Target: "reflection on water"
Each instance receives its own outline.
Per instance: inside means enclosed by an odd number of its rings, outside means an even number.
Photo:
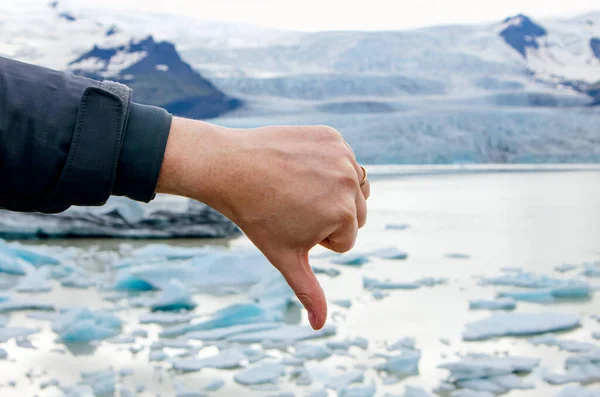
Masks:
[[[329,300],[352,299],[353,307],[345,310],[330,304],[330,321],[338,325],[338,338],[362,336],[370,341],[369,351],[352,348],[349,357],[335,356],[322,362],[308,362],[307,367],[315,378],[315,388],[341,366],[350,369],[356,366],[374,364],[372,353],[387,343],[406,336],[415,337],[422,354],[420,374],[395,385],[383,385],[373,370],[366,371],[367,380],[376,379],[379,395],[390,393],[402,394],[404,384],[423,386],[431,390],[447,374],[435,366],[468,352],[501,352],[542,358],[542,366],[525,379],[537,386],[536,390],[514,391],[506,395],[512,397],[553,396],[560,388],[546,385],[539,376],[545,368],[560,370],[568,354],[552,348],[531,345],[526,338],[505,338],[482,342],[462,343],[460,336],[465,324],[489,316],[486,311],[468,311],[468,299],[493,297],[500,288],[478,285],[477,276],[498,275],[502,267],[521,267],[527,271],[558,276],[553,270],[556,265],[600,259],[600,172],[491,173],[398,177],[373,181],[368,225],[361,231],[355,251],[393,245],[408,252],[409,258],[403,261],[372,260],[361,268],[341,267],[342,275],[336,278],[319,276]],[[47,322],[30,319],[24,313],[12,314],[10,325],[43,327],[45,331],[31,337],[35,350],[15,347],[14,340],[5,344],[11,361],[0,361],[0,396],[56,396],[57,389],[38,390],[39,381],[56,376],[65,384],[75,384],[81,371],[132,368],[136,375],[122,379],[130,389],[142,384],[146,390],[141,396],[172,395],[174,374],[167,363],[148,363],[148,348],[161,329],[157,325],[141,326],[136,321],[145,310],[117,306],[116,310],[126,322],[124,333],[142,327],[149,331],[149,337],[135,342],[145,350],[133,355],[126,346],[104,342],[85,347],[56,344]],[[591,332],[600,330],[600,323],[589,318],[589,314],[600,314],[600,296],[587,301],[569,301],[548,305],[519,302],[517,312],[575,312],[584,315],[583,327],[564,334],[568,338],[591,341]],[[361,287],[364,275],[377,278],[409,281],[432,276],[449,278],[449,284],[409,291],[392,291],[389,297],[377,301]],[[203,370],[198,373],[176,376],[198,392],[214,377],[227,379],[227,386],[213,396],[262,396],[276,393],[263,391],[250,392],[232,382],[230,371]],[[115,307],[93,290],[64,290],[56,283],[52,292],[36,296],[64,306]],[[69,240],[46,242],[53,245],[84,247],[91,250],[119,251],[122,240]],[[197,314],[208,313],[242,299],[237,296],[214,297],[200,294]],[[245,237],[228,241],[175,240],[167,243],[188,246],[215,244],[228,246],[249,244]],[[304,314],[298,310],[288,313],[288,322],[306,322]],[[86,264],[97,272],[106,272],[106,280],[115,277],[105,265]],[[385,230],[387,223],[406,223],[411,226],[404,230]],[[281,389],[305,392],[294,385],[283,384]],[[447,257],[448,253],[462,253],[468,258]],[[319,258],[313,264],[329,265],[326,258]],[[126,241],[133,246],[144,245],[144,241]],[[14,388],[5,385],[12,378],[18,383]],[[201,356],[215,353],[210,349],[201,350]],[[171,356],[182,350],[166,349]],[[31,379],[23,375],[31,371],[36,375]],[[579,277],[576,271],[563,277]],[[13,279],[3,277],[9,287]]]

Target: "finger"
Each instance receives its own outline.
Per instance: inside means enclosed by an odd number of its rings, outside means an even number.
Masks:
[[[355,154],[353,150],[348,143],[344,141],[345,144],[349,150],[352,154],[352,158],[351,162],[357,174],[359,183],[366,177],[365,173],[366,173],[356,160]],[[368,199],[370,195],[370,183],[366,178],[363,186],[359,186],[362,192],[365,199]]]
[[[356,201],[357,213],[357,217],[358,227],[359,229],[363,227],[366,223],[367,219],[367,206],[366,199],[363,194],[359,193],[358,192]]]
[[[308,313],[308,319],[313,329],[317,330],[323,327],[326,321],[327,315],[327,304],[324,292],[312,270],[308,260],[308,251],[303,252],[291,251],[287,251],[276,254],[269,258],[271,262],[282,274]]]
[[[358,231],[358,220],[356,216],[354,216],[351,221],[342,226],[339,230],[333,233],[320,243],[323,246],[335,252],[342,253],[350,251],[354,246]]]

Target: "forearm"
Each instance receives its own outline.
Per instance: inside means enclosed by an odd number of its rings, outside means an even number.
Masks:
[[[131,90],[117,83],[97,81],[7,59],[0,57],[0,208],[21,211],[59,212],[73,205],[101,205],[113,194],[123,195],[142,201],[149,201],[153,196],[170,126],[170,116],[164,110],[130,103]]]

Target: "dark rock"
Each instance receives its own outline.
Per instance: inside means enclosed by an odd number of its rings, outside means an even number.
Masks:
[[[548,33],[543,27],[534,23],[531,19],[524,15],[520,14],[514,17],[508,18],[503,22],[508,26],[500,32],[500,34],[506,43],[521,54],[525,58],[527,58],[527,49],[530,48],[539,49],[539,44],[536,38],[544,36]]]
[[[180,211],[163,209],[148,211],[151,204],[145,205],[120,197],[111,197],[105,206],[99,207],[72,207],[68,210],[59,214],[21,213],[0,210],[0,237],[9,238],[53,238],[76,237],[155,238],[218,238],[238,235],[240,231],[231,221],[216,211],[197,201],[189,200],[185,209]]]
[[[138,42],[132,41],[125,45],[109,48],[101,48],[96,46],[70,63],[70,69],[73,73],[100,80],[108,78],[121,82],[134,89],[134,100],[141,103],[159,106],[178,116],[203,119],[217,117],[222,114],[242,106],[242,101],[228,96],[203,77],[182,60],[174,45],[168,41],[157,42],[150,36]],[[108,73],[110,63],[116,55],[123,53],[144,53],[144,57],[113,75]],[[92,58],[104,66],[99,69],[89,70],[77,67],[79,63]]]

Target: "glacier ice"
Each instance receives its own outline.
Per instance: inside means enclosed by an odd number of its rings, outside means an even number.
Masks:
[[[107,339],[116,335],[120,332],[122,323],[120,319],[114,315],[106,312],[99,311],[95,311],[85,308],[66,309],[53,321],[52,326],[53,331],[57,333],[61,341],[66,342],[83,342]]]
[[[82,372],[80,375],[82,379],[81,382],[82,385],[86,385],[91,387],[95,396],[107,396],[114,395],[116,388],[117,377],[115,372],[111,370],[106,371],[90,372]]]
[[[160,362],[165,361],[168,357],[168,356],[163,350],[157,349],[159,350],[151,350],[149,354],[149,361],[152,362]]]
[[[423,389],[423,388],[407,385],[406,384],[403,397],[430,397],[432,396]]]
[[[567,386],[554,396],[557,397],[600,397],[600,388],[585,388],[581,386]]]
[[[350,299],[341,299],[337,300],[334,300],[331,302],[338,306],[345,308],[350,308],[352,305],[352,303]]]
[[[587,277],[600,277],[600,261],[589,263],[584,264],[584,270],[583,274]]]
[[[26,271],[24,267],[19,263],[15,257],[8,255],[0,250],[0,273],[5,273],[15,275],[25,275]]]
[[[67,288],[84,289],[88,288],[93,285],[93,282],[89,280],[86,276],[79,272],[74,272],[64,277],[61,281],[61,286]]]
[[[232,349],[227,349],[213,356],[197,359],[173,360],[173,369],[186,372],[194,372],[206,368],[231,369],[239,367],[247,358],[240,350]]]
[[[16,311],[35,310],[50,311],[54,311],[55,309],[54,305],[40,300],[36,300],[28,299],[22,298],[24,299],[11,299],[4,301],[0,302],[0,313],[6,313]]]
[[[237,383],[248,386],[251,385],[259,385],[269,383],[276,383],[285,373],[285,367],[279,364],[274,364],[271,363],[267,364],[263,364],[259,366],[248,369],[234,375],[234,379]]]
[[[554,266],[554,270],[560,273],[564,273],[569,272],[577,268],[579,266],[572,264],[562,264],[555,267]]]
[[[244,304],[233,304],[212,314],[211,318],[197,323],[178,325],[163,330],[160,334],[161,337],[173,337],[185,334],[194,331],[210,330],[212,329],[228,327],[236,325],[271,322],[280,320],[281,315],[265,309],[253,303],[246,303]]]
[[[592,351],[596,349],[600,349],[599,347],[591,343],[574,340],[559,339],[552,335],[542,335],[530,339],[530,343],[537,345],[553,346],[557,347],[561,350],[564,350],[570,352],[585,352]]]
[[[542,378],[547,382],[554,385],[564,384],[573,382],[582,383],[590,383],[600,381],[600,348],[596,348],[588,352],[574,356],[568,357],[565,361],[565,373],[558,373],[546,372],[542,374]]]
[[[395,247],[387,247],[373,250],[367,255],[383,259],[398,260],[403,260],[408,257],[408,253],[402,251]]]
[[[514,310],[516,307],[516,302],[511,298],[498,298],[500,299],[486,300],[471,300],[469,303],[469,308],[472,310],[484,309],[485,310]]]
[[[326,387],[337,391],[342,390],[346,388],[350,385],[356,383],[360,383],[364,381],[364,372],[357,370],[348,371],[341,375],[339,375],[328,380],[325,382]]]
[[[191,295],[188,291],[184,284],[174,278],[168,283],[157,300],[152,303],[151,308],[154,311],[170,311],[191,310],[195,308],[196,304],[193,300]]]
[[[139,320],[140,324],[152,324],[150,323],[159,324],[165,326],[173,325],[177,324],[190,322],[194,317],[188,314],[182,313],[156,312],[158,313],[147,313],[140,315]]]
[[[335,335],[337,331],[336,326],[328,324],[318,331],[313,330],[310,326],[299,325],[295,326],[289,325],[270,330],[256,332],[236,335],[228,338],[228,340],[232,342],[249,343],[259,343],[264,341],[279,342],[292,342],[318,338]]]
[[[349,338],[341,341],[330,341],[326,342],[326,346],[330,349],[338,351],[341,350],[348,350],[350,347],[355,346],[365,350],[368,348],[368,339],[361,337],[357,337],[353,339]]]
[[[467,325],[467,329],[463,334],[463,340],[468,341],[473,341],[489,339],[496,337],[507,336],[523,336],[540,334],[551,332],[569,330],[580,326],[581,319],[579,315],[570,313],[508,313],[504,314],[495,314],[487,318]]]
[[[255,323],[236,325],[229,327],[220,328],[190,332],[185,335],[187,339],[194,339],[208,341],[222,340],[235,335],[254,332],[274,329],[282,327],[282,323],[271,322],[273,323]]]
[[[553,294],[551,289],[534,289],[532,290],[503,291],[502,291],[497,294],[499,298],[504,298],[513,300],[533,302],[542,303],[551,303],[555,301]]]
[[[40,332],[39,328],[15,327],[7,327],[5,328],[0,328],[0,342],[6,342],[13,338],[25,337]]]
[[[331,356],[331,352],[325,347],[320,345],[306,344],[299,344],[295,346],[295,357],[305,360],[322,360]]]
[[[368,262],[368,253],[345,253],[347,254],[342,254],[335,257],[331,260],[331,263],[339,265],[355,266],[359,267]]]
[[[400,375],[404,376],[418,374],[419,372],[419,364],[421,357],[421,352],[416,350],[407,349],[401,351],[401,354],[393,356],[387,356],[387,361],[375,367],[380,371],[384,371],[391,374]]]
[[[385,227],[386,230],[405,230],[409,228],[411,226],[408,224],[386,224]]]
[[[498,277],[484,278],[481,281],[483,285],[489,285],[512,286],[524,288],[541,289],[539,292],[541,299],[546,299],[546,292],[554,298],[588,298],[593,292],[588,283],[579,280],[569,279],[559,279],[533,273],[517,272],[513,272]],[[516,299],[518,295],[514,293],[504,295]],[[531,292],[533,295],[532,300],[535,300],[535,290]],[[526,291],[523,291],[525,297],[527,297]]]
[[[374,383],[364,386],[350,386],[340,390],[338,394],[341,397],[373,397],[376,392],[376,387]]]
[[[366,290],[382,290],[405,289],[417,289],[421,287],[421,285],[413,282],[403,282],[381,281],[373,278],[367,277],[363,277],[363,285]]]
[[[27,293],[44,293],[48,292],[52,290],[52,285],[48,279],[48,275],[46,272],[39,270],[41,271],[32,271],[28,272],[26,276],[20,279],[16,289],[18,292]]]
[[[387,350],[390,351],[406,349],[412,349],[414,350],[416,346],[416,339],[411,337],[404,337],[391,344],[387,347]]]
[[[221,379],[212,379],[203,389],[206,391],[217,391],[224,387],[225,386],[225,382]]]

